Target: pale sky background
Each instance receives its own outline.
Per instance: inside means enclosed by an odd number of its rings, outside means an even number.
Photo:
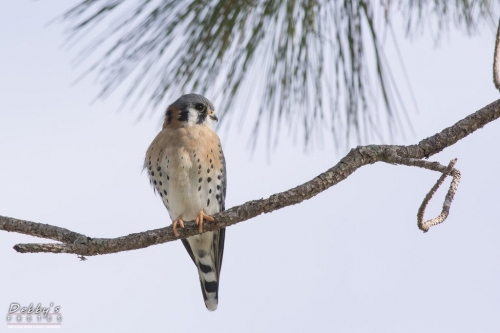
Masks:
[[[205,309],[195,267],[179,241],[139,250],[89,258],[83,263],[75,255],[20,254],[11,249],[16,243],[44,241],[15,233],[0,232],[0,286],[0,313],[6,313],[11,302],[60,305],[63,316],[62,332],[260,332],[500,332],[500,214],[498,210],[500,121],[496,121],[430,159],[446,164],[456,156],[463,177],[448,220],[425,235],[416,227],[416,214],[421,201],[440,175],[426,170],[381,164],[364,167],[345,181],[306,202],[227,228],[218,310],[212,313]],[[115,95],[103,102],[90,103],[100,88],[90,79],[70,86],[81,71],[70,66],[77,51],[62,48],[62,24],[45,25],[68,6],[68,1],[0,1],[0,214],[63,227],[94,237],[115,237],[168,225],[171,221],[159,198],[155,196],[141,167],[145,151],[160,127],[161,111],[136,123],[137,114],[128,110],[116,112],[122,96]],[[410,144],[430,136],[500,97],[492,82],[491,66],[495,35],[486,27],[480,35],[469,39],[456,30],[443,39],[438,48],[427,34],[410,42],[400,37],[400,47],[420,110],[410,114],[416,134],[385,143]],[[249,127],[240,134],[237,129],[221,135],[229,172],[226,208],[291,188],[312,178],[335,164],[346,151],[335,151],[331,143],[307,153],[285,136],[269,162],[262,144],[252,156],[246,149]],[[425,216],[438,215],[444,194],[442,190]],[[387,57],[396,63],[396,53],[389,47]],[[395,78],[403,85],[401,73],[395,65]],[[7,331],[6,324],[0,321],[0,332]]]

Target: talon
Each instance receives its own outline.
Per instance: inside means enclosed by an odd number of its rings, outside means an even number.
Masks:
[[[177,225],[178,225],[182,228],[184,228],[184,223],[182,219],[182,215],[180,215],[172,222],[172,226],[174,234],[177,237],[179,237],[179,233],[177,231]]]
[[[210,216],[205,214],[201,209],[197,215],[196,220],[197,221],[195,221],[199,228],[199,233],[202,233],[203,229],[203,221],[205,218],[205,220],[213,222],[214,220],[214,218]]]

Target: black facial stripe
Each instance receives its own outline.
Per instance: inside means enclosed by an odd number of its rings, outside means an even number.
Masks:
[[[181,110],[178,120],[181,122],[187,122],[188,120],[189,115],[189,111],[187,110],[183,110],[182,112]]]
[[[167,120],[167,124],[169,124],[171,122],[172,118],[172,110],[170,109],[168,109],[166,113]]]
[[[206,112],[199,112],[198,115],[198,119],[197,124],[201,124],[206,120],[207,114]]]

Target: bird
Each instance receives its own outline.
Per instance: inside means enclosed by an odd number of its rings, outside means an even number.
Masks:
[[[202,233],[204,220],[214,221],[212,215],[225,210],[226,184],[226,164],[220,140],[212,127],[218,121],[213,104],[205,97],[199,94],[190,93],[181,96],[167,108],[162,128],[147,149],[144,165],[148,172],[150,183],[161,198],[170,216],[175,237],[179,237],[178,228],[184,228],[184,221],[195,220],[200,234],[192,236],[181,241],[197,268],[202,292],[206,308],[210,311],[216,311],[218,304],[218,293],[225,238],[225,228]]]

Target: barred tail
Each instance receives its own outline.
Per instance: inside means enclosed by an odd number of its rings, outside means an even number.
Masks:
[[[197,264],[199,273],[200,283],[206,307],[210,311],[216,311],[218,304],[218,290],[219,286],[218,279],[215,268],[215,265],[212,260],[211,256],[207,255],[201,257],[197,257]]]
[[[220,270],[222,263],[225,234],[225,227],[221,229],[199,235],[189,237],[182,240],[185,247],[196,266],[198,270],[201,288],[205,304],[209,311],[216,311],[218,304],[218,297]]]

